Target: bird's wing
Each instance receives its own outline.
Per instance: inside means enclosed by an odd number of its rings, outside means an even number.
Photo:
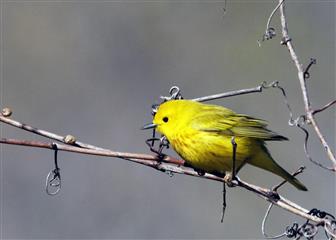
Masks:
[[[232,136],[247,137],[254,138],[262,140],[288,140],[287,138],[267,129],[267,125],[266,121],[245,115],[237,114],[228,109],[220,107],[210,109],[205,109],[202,113],[197,115],[192,121],[192,127],[195,129],[206,132],[211,132],[216,134]]]

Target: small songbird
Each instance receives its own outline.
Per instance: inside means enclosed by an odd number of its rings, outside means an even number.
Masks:
[[[247,163],[271,172],[283,178],[300,190],[307,191],[307,188],[298,180],[276,163],[265,146],[265,141],[281,141],[289,139],[268,129],[265,121],[245,115],[235,113],[231,110],[221,106],[205,104],[189,100],[171,100],[163,103],[159,106],[153,120],[153,123],[144,126],[145,129],[153,127],[167,138],[174,150],[190,165],[196,169],[211,173],[224,174],[232,171],[233,159],[233,146],[231,140],[233,136],[237,145],[235,166],[237,172]]]

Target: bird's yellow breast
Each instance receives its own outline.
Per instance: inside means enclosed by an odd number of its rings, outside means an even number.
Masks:
[[[232,169],[233,151],[233,147],[231,141],[231,136],[226,136],[215,134],[211,134],[193,130],[188,130],[176,134],[168,139],[176,152],[185,160],[194,167],[209,172],[216,172],[223,173]],[[238,166],[246,159],[251,158],[253,154],[251,150],[256,143],[251,139],[243,137],[236,137],[235,140],[238,146],[236,152],[236,166]]]

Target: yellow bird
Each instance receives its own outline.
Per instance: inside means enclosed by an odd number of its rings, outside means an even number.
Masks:
[[[282,141],[288,139],[266,128],[267,125],[265,121],[245,115],[235,113],[231,110],[221,106],[205,104],[189,100],[170,100],[160,105],[153,119],[153,123],[143,127],[146,129],[153,127],[167,138],[174,150],[190,165],[196,169],[207,172],[222,175],[232,170],[233,161],[233,148],[231,140],[234,135],[237,144],[236,155],[236,173],[247,163],[271,172],[283,178],[300,190],[307,191],[307,188],[298,180],[276,163],[265,146],[265,141]]]

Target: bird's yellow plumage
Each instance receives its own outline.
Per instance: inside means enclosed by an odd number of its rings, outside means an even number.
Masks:
[[[269,153],[265,145],[265,141],[270,140],[279,141],[288,139],[271,131],[266,128],[267,125],[265,121],[245,115],[238,114],[229,109],[220,106],[205,104],[188,100],[171,100],[160,105],[153,121],[158,131],[167,137],[175,151],[188,163],[197,169],[212,173],[217,173],[224,174],[232,169],[232,155],[233,149],[231,141],[233,135],[237,144],[236,157],[236,169],[239,170],[244,164],[248,163],[271,172],[285,179],[296,187],[301,190],[307,190],[305,186],[276,163]]]

